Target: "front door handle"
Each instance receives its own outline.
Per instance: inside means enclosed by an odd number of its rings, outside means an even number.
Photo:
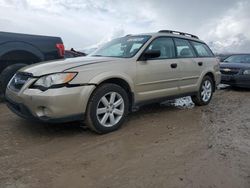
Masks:
[[[174,64],[171,64],[171,68],[177,68],[177,64],[176,63],[172,63]]]
[[[198,65],[201,66],[203,65],[203,62],[198,62]]]

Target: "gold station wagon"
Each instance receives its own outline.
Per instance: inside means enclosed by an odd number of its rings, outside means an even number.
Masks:
[[[206,105],[210,102],[217,84],[219,84],[221,76],[219,66],[219,62],[206,44],[194,35],[181,32],[167,30],[163,30],[156,33],[130,35],[112,40],[98,49],[87,57],[83,57],[45,62],[25,67],[18,71],[10,81],[6,91],[6,98],[8,107],[15,113],[20,116],[27,119],[49,122],[85,121],[88,126],[94,131],[98,133],[107,133],[118,129],[123,123],[128,113],[137,109],[144,104],[162,102],[169,98],[191,95],[193,102],[197,105]]]

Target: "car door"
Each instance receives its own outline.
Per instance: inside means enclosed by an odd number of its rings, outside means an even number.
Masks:
[[[196,52],[196,53],[198,57],[194,59],[198,68],[198,69],[201,76],[202,72],[206,70],[206,67],[211,67],[214,63],[215,62],[214,55],[210,49],[206,44],[201,42],[191,41],[191,44]]]
[[[194,92],[196,89],[197,83],[199,79],[201,72],[201,68],[195,60],[196,54],[189,41],[185,39],[178,38],[174,38],[176,49],[180,74],[179,87],[181,93],[185,93]]]
[[[160,50],[160,56],[156,58],[144,60],[137,60],[136,90],[136,98],[140,101],[159,98],[178,94],[179,80],[179,69],[178,62],[175,58],[175,49],[173,39],[170,37],[160,37],[153,40],[149,45],[144,52],[151,50]]]

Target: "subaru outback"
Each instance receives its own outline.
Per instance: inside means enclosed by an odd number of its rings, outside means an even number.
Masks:
[[[9,83],[6,92],[7,106],[15,113],[23,118],[48,122],[56,122],[85,121],[89,128],[98,133],[107,133],[118,129],[124,122],[128,113],[138,109],[142,105],[160,102],[170,98],[190,95],[194,103],[199,106],[208,104],[211,100],[217,84],[219,84],[221,75],[219,67],[219,62],[207,45],[196,36],[191,34],[181,32],[166,30],[162,30],[158,32],[153,33],[134,35],[128,35],[111,41],[102,46],[94,52],[86,57],[82,57],[41,63],[23,68],[16,73]]]

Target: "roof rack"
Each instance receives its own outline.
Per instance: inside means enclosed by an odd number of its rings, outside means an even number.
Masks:
[[[175,34],[179,35],[186,36],[194,38],[199,39],[198,36],[191,34],[177,31],[169,30],[161,30],[157,32],[162,33],[166,33]]]

